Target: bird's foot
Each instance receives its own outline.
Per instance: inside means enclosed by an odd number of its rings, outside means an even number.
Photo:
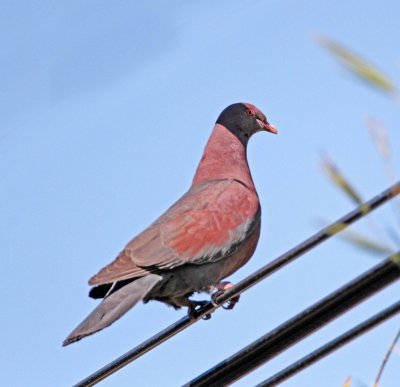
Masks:
[[[196,301],[190,300],[191,305],[188,306],[188,316],[190,320],[196,320],[195,313],[201,308],[207,304],[208,304],[208,301]],[[202,319],[207,320],[211,319],[211,313],[208,313],[202,317]]]
[[[216,302],[216,299],[226,291],[234,286],[231,282],[225,281],[223,281],[215,285],[215,287],[217,291],[211,295],[211,302],[212,302],[214,306],[218,306]],[[239,295],[234,297],[233,297],[227,301],[222,306],[224,309],[229,310],[233,309],[236,304],[239,301],[240,297]]]

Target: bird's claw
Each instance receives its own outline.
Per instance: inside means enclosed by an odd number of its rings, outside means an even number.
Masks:
[[[240,298],[239,294],[238,296],[236,296],[227,301],[226,303],[222,305],[222,308],[226,310],[230,310],[233,309],[237,302],[238,302]]]
[[[221,305],[217,304],[217,298],[223,294],[227,290],[233,287],[234,285],[226,280],[215,285],[216,292],[211,295],[211,302],[215,307],[222,306],[223,309],[228,310],[233,309],[236,304],[239,300],[240,296],[238,295],[233,297],[225,302]],[[191,321],[199,319],[196,315],[199,310],[203,307],[208,304],[208,301],[197,301],[189,300],[188,309],[188,316]],[[202,319],[207,320],[211,319],[211,313],[208,313],[201,317]]]
[[[197,318],[195,315],[196,312],[208,303],[208,301],[192,301],[193,303],[193,305],[189,306],[188,312],[188,316],[190,320],[197,320]],[[204,320],[208,320],[211,319],[211,313],[207,313],[206,315],[202,316],[203,321]]]
[[[218,290],[217,291],[211,295],[211,301],[214,306],[219,306],[216,301],[218,297],[222,295],[225,291],[235,286],[231,283],[226,281],[224,281],[219,283],[214,287]],[[233,297],[221,305],[223,309],[228,310],[232,310],[238,301],[239,301],[240,297],[239,295]]]

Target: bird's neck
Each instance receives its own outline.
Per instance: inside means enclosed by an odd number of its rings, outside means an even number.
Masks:
[[[216,124],[208,141],[197,169],[192,184],[195,185],[205,181],[227,179],[238,180],[250,189],[255,191],[254,183],[252,179],[247,161],[246,152],[246,148],[233,133],[220,124]]]

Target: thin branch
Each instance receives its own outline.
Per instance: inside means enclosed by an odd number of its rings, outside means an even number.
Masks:
[[[390,256],[381,263],[371,269],[292,318],[266,334],[244,348],[184,385],[184,387],[210,387],[225,386],[236,381],[253,370],[322,327],[345,312],[400,278],[400,252]]]
[[[380,367],[377,375],[373,384],[373,387],[377,387],[386,365],[396,345],[400,338],[400,330],[399,330],[396,335],[389,348],[385,355]]]
[[[364,334],[395,315],[400,312],[400,300],[389,307],[376,314],[358,325],[312,352],[284,369],[269,378],[258,384],[256,387],[270,387],[275,386],[285,381],[299,372],[310,366],[355,339]]]
[[[200,308],[194,315],[195,319],[191,320],[186,316],[166,328],[160,332],[139,345],[103,367],[76,384],[74,387],[81,387],[92,386],[104,379],[115,372],[188,327],[206,315],[212,312],[227,301],[233,297],[240,294],[283,267],[318,245],[344,229],[376,208],[385,203],[400,193],[400,182],[397,183],[328,226],[258,270],[241,281],[218,297],[215,300],[216,307],[211,302]]]

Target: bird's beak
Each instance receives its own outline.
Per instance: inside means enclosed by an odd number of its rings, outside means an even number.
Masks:
[[[267,123],[264,122],[258,119],[257,120],[257,121],[259,125],[261,130],[264,130],[271,133],[275,134],[279,133],[278,132],[277,128],[273,125],[267,122]]]

